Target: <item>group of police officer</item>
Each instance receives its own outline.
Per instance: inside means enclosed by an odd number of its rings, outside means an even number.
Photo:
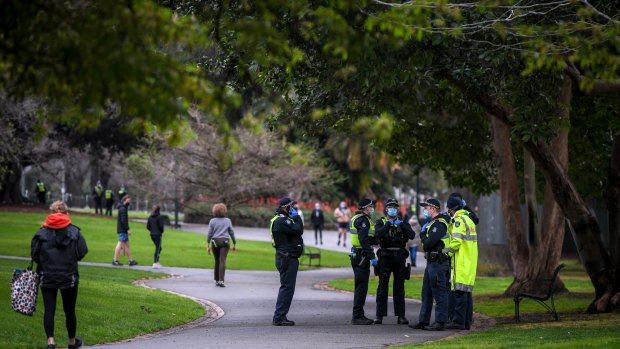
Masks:
[[[414,329],[437,331],[448,329],[470,329],[473,312],[472,294],[476,273],[478,256],[476,226],[478,219],[475,213],[468,207],[460,194],[452,193],[446,202],[447,212],[440,212],[441,203],[436,199],[429,199],[420,204],[424,209],[426,223],[422,228],[420,234],[427,262],[422,287],[422,302],[418,322],[408,326]],[[355,325],[382,324],[387,312],[387,304],[389,280],[393,274],[393,301],[397,324],[410,324],[405,315],[405,281],[410,276],[410,265],[406,265],[409,255],[406,246],[407,241],[415,237],[415,233],[409,224],[401,219],[398,200],[389,199],[384,202],[384,216],[374,222],[371,217],[374,211],[375,201],[365,198],[358,202],[358,208],[350,222],[350,229],[352,246],[350,258],[354,276],[354,293],[352,319],[351,323]],[[293,296],[299,263],[298,258],[303,254],[303,223],[294,207],[295,201],[285,197],[279,200],[279,205],[271,221],[270,230],[273,245],[276,249],[276,266],[280,274],[280,287],[272,325],[281,326],[291,326],[295,323],[286,318]],[[364,306],[367,294],[371,265],[379,279],[376,300],[377,301],[376,316],[373,321],[364,315]],[[436,304],[434,324],[430,324],[433,300]],[[373,246],[380,247],[375,253]]]

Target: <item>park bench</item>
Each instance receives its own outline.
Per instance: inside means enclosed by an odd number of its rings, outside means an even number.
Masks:
[[[561,269],[565,267],[565,264],[560,264],[554,271],[552,277],[549,279],[539,279],[525,282],[517,291],[514,297],[515,309],[515,322],[520,322],[519,307],[521,301],[527,298],[531,299],[537,302],[547,309],[549,313],[553,316],[556,321],[559,320],[557,312],[555,308],[554,299],[555,287],[557,278]],[[533,294],[520,291],[530,282],[540,283],[544,286],[540,288],[546,291],[546,294]]]
[[[304,246],[304,251],[300,259],[301,259],[300,265],[306,262],[309,267],[312,266],[312,260],[314,259],[318,259],[318,264],[317,262],[316,266],[319,267],[321,262],[321,253],[319,249],[317,248]]]

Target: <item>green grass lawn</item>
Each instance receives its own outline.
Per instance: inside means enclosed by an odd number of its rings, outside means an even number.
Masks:
[[[212,268],[214,264],[213,257],[206,254],[206,236],[177,230],[167,229],[163,237],[163,249],[160,262],[165,266]],[[29,257],[30,253],[30,241],[46,217],[44,213],[30,213],[0,212],[0,255],[22,256]],[[72,222],[80,227],[89,247],[89,252],[83,261],[94,262],[111,263],[115,246],[117,242],[116,219],[81,215],[71,215]],[[229,253],[227,264],[227,269],[246,270],[275,270],[274,261],[274,250],[270,243],[244,240],[237,240],[238,251]],[[148,265],[153,264],[153,256],[154,246],[144,224],[132,222],[130,226],[133,230],[130,238],[132,257],[141,264]],[[338,267],[351,265],[347,254],[333,251],[321,250],[321,265],[327,267]],[[120,257],[121,264],[127,262],[127,257]]]
[[[163,274],[124,269],[89,267],[81,266],[80,271],[80,280],[77,307],[78,330],[76,335],[83,339],[88,345],[125,339],[187,323],[205,314],[202,306],[188,299],[176,296],[166,292],[133,286],[132,281],[145,278],[163,277]],[[0,290],[0,348],[43,348],[46,343],[46,337],[43,327],[43,300],[39,293],[36,315],[29,317],[12,311],[10,303],[10,282],[14,269],[24,269],[27,265],[26,261],[0,259],[0,285],[4,285]],[[55,338],[59,346],[67,347],[67,336],[61,298],[59,293],[55,324]]]
[[[594,297],[594,291],[589,279],[581,267],[574,261],[562,261],[568,266],[559,274],[571,293],[556,295],[556,308],[560,316],[560,322],[551,321],[551,316],[546,314],[544,308],[531,300],[524,300],[521,304],[521,317],[524,322],[517,324],[513,323],[514,315],[514,303],[512,298],[500,296],[512,281],[512,277],[478,277],[474,290],[474,311],[494,318],[498,324],[489,329],[454,338],[439,341],[434,343],[410,345],[402,348],[425,348],[429,347],[454,348],[554,348],[603,348],[620,347],[620,333],[617,329],[620,324],[620,314],[587,315],[583,312]],[[406,298],[421,299],[422,275],[414,275],[406,284]],[[332,287],[345,290],[353,290],[353,279],[336,279],[329,283]],[[369,285],[369,293],[376,294],[378,279],[372,276]],[[410,320],[417,321],[418,314],[408,314]]]

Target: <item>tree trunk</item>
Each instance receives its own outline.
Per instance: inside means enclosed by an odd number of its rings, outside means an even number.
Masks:
[[[527,216],[527,223],[526,225],[528,246],[535,246],[540,244],[541,238],[540,224],[538,217],[538,207],[536,195],[536,180],[535,171],[536,167],[533,159],[529,153],[524,149],[524,193]]]
[[[498,172],[502,210],[505,220],[508,233],[508,244],[511,254],[515,279],[510,287],[506,290],[507,295],[514,293],[513,286],[518,287],[527,277],[528,252],[525,240],[519,201],[519,195],[518,180],[512,148],[510,141],[510,131],[508,126],[502,123],[494,117],[490,117],[490,121],[492,129],[494,156],[494,161],[497,167]]]
[[[0,192],[0,198],[2,203],[15,204],[23,204],[23,199],[22,195],[20,191],[20,181],[22,173],[22,168],[20,164],[15,161],[11,161],[8,166],[8,170],[3,179],[3,183],[2,188]],[[33,192],[34,188],[28,188]]]
[[[608,177],[607,200],[607,206],[609,221],[609,232],[611,259],[615,267],[614,272],[615,290],[620,290],[620,285],[617,284],[620,282],[620,200],[620,135],[614,135],[612,153]],[[612,306],[616,307],[620,306],[620,297],[616,296],[612,300]]]

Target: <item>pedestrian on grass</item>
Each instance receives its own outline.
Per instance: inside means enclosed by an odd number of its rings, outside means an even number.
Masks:
[[[31,257],[37,264],[37,272],[40,276],[40,284],[44,307],[44,327],[48,341],[47,349],[55,349],[54,322],[58,291],[60,290],[66,322],[66,327],[69,340],[68,349],[78,348],[82,346],[82,341],[76,337],[77,323],[75,310],[79,284],[78,262],[88,253],[88,248],[79,228],[71,223],[67,205],[61,201],[55,201],[50,207],[51,214],[47,216],[45,222],[33,238],[31,244]]]
[[[164,231],[164,222],[162,217],[160,213],[160,207],[158,205],[154,207],[152,212],[147,221],[147,230],[149,230],[151,239],[155,246],[154,258],[154,262],[152,267],[155,269],[161,268],[161,264],[159,262],[160,256],[162,249],[162,238]]]
[[[215,285],[221,287],[225,287],[224,278],[225,277],[226,263],[227,256],[230,248],[230,240],[233,243],[232,250],[236,252],[236,241],[231,220],[227,216],[227,209],[226,205],[222,203],[218,203],[213,206],[212,211],[214,217],[209,222],[207,241],[207,253],[211,255],[211,249],[213,249],[213,255],[215,260],[214,271],[214,275]]]
[[[131,235],[131,231],[129,227],[128,213],[128,209],[131,202],[131,198],[129,195],[125,195],[121,201],[118,206],[117,220],[117,224],[118,242],[115,249],[112,265],[119,266],[123,265],[117,260],[122,251],[127,254],[129,261],[129,265],[132,266],[139,264],[134,260],[132,259],[131,254],[129,240],[129,236]]]
[[[93,198],[94,198],[96,214],[104,215],[103,214],[103,199],[104,191],[100,181],[97,181],[97,183],[93,190]]]
[[[37,197],[40,204],[45,204],[46,202],[47,189],[44,183],[39,179],[37,179],[36,186]]]

